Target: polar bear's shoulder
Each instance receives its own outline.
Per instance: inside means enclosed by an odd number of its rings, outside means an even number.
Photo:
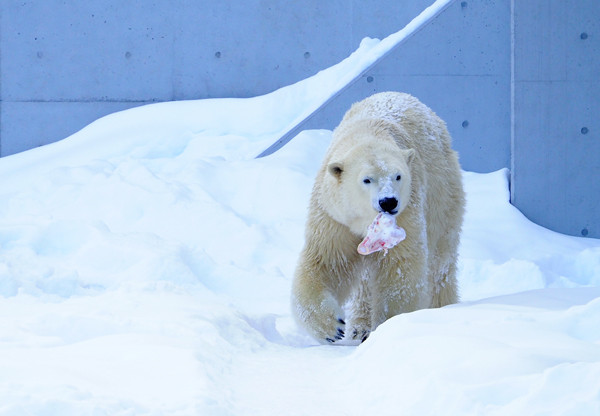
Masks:
[[[420,108],[422,105],[419,100],[409,94],[396,92],[383,92],[371,96],[364,100],[353,105],[344,118],[347,122],[351,119],[373,119],[386,120],[396,122],[401,121],[406,110]]]

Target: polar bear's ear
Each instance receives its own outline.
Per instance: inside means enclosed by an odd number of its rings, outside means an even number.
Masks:
[[[333,162],[335,163],[330,163],[328,166],[328,172],[338,179],[340,178],[343,171],[343,167],[341,163],[337,162]]]
[[[406,151],[405,149],[405,154],[407,161],[407,165],[411,166],[410,165],[414,158],[415,154],[415,150],[413,149],[407,149]]]

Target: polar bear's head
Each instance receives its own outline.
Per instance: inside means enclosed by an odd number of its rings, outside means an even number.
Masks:
[[[405,209],[409,202],[411,190],[411,175],[410,166],[415,153],[414,149],[400,149],[396,144],[371,144],[354,146],[350,151],[343,155],[333,154],[326,167],[324,174],[321,202],[325,210],[337,221],[348,226],[353,233],[360,236],[364,236],[368,226],[379,212],[397,215]]]

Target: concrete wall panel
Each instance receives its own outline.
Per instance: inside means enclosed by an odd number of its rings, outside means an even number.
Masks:
[[[313,128],[334,128],[351,103],[374,93],[389,90],[405,91],[416,96],[444,119],[453,138],[454,147],[459,151],[463,168],[470,171],[487,172],[509,166],[510,159],[510,6],[506,1],[484,1],[480,2],[456,2],[408,41],[396,48],[361,79],[346,90],[306,124]]]
[[[600,238],[600,83],[598,77],[600,70],[600,2],[531,0],[527,2],[514,2],[514,102],[512,149],[512,201],[522,212],[536,223],[563,233]]]
[[[84,127],[106,114],[124,110],[134,106],[146,104],[142,102],[136,104],[129,102],[4,102],[0,110],[0,120],[9,120],[8,124],[3,122],[3,132],[9,137],[19,137],[20,139],[3,143],[3,151],[7,154],[13,154],[44,145],[52,141],[56,136],[65,138],[73,133],[74,125]]]

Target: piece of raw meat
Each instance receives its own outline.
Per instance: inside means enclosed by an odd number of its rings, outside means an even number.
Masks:
[[[359,244],[357,249],[359,254],[366,255],[383,250],[386,255],[388,249],[390,249],[406,238],[406,233],[404,229],[396,225],[395,217],[389,214],[383,213],[379,213],[368,227],[367,234],[363,241]]]

